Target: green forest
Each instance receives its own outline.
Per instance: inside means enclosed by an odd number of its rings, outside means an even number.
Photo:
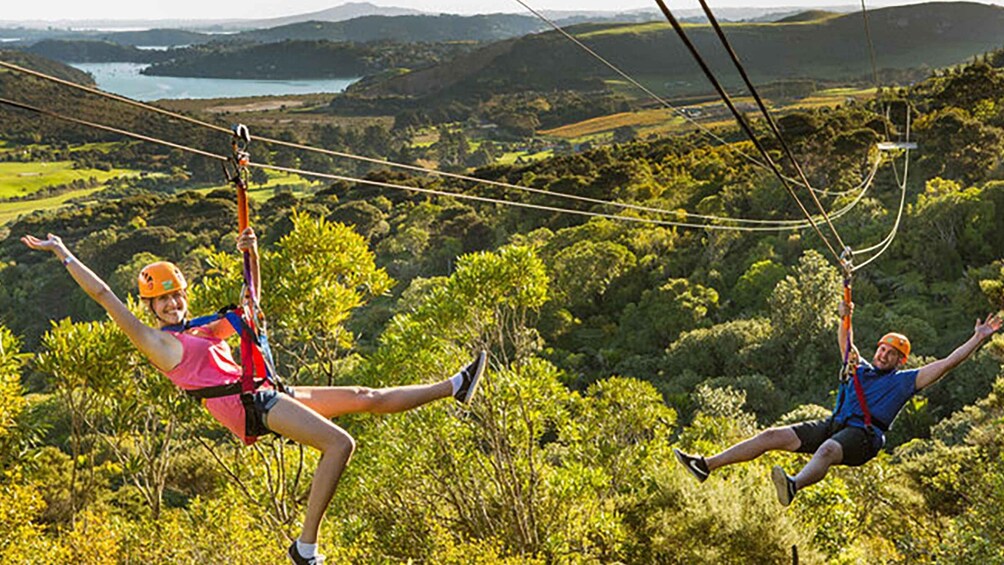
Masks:
[[[725,127],[722,146],[697,133],[615,143],[527,163],[467,162],[474,145],[444,130],[428,154],[483,179],[541,189],[535,193],[361,165],[345,167],[376,182],[601,214],[593,217],[336,181],[305,193],[279,189],[253,202],[252,221],[261,246],[263,299],[279,373],[291,384],[382,386],[434,382],[485,348],[491,361],[480,392],[469,409],[439,402],[407,413],[337,418],[359,445],[326,515],[320,545],[332,563],[791,563],[795,547],[800,563],[1004,563],[1004,342],[998,336],[938,384],[913,398],[896,420],[882,454],[861,468],[838,467],[785,508],[778,504],[769,476],[772,464],[797,469],[808,456],[777,453],[718,471],[700,485],[675,462],[672,449],[711,454],[767,428],[826,416],[832,408],[841,362],[836,335],[843,276],[831,252],[812,228],[755,231],[658,225],[645,220],[686,218],[684,211],[726,218],[798,220],[801,211],[778,179],[746,158],[754,149],[735,128]],[[272,437],[246,448],[151,366],[51,256],[25,248],[19,237],[55,233],[140,316],[153,322],[136,293],[136,273],[153,259],[173,260],[190,276],[192,311],[205,314],[238,300],[241,286],[234,190],[173,190],[165,186],[219,177],[218,163],[5,109],[1,127],[8,159],[74,159],[89,167],[141,168],[151,175],[110,185],[105,195],[65,208],[23,215],[3,228],[0,259],[0,563],[279,563],[298,529],[317,452]],[[972,334],[973,320],[1004,307],[1004,167],[1004,56],[994,53],[939,72],[909,87],[881,90],[873,101],[785,111],[778,124],[828,212],[853,207],[832,222],[852,250],[875,246],[898,225],[890,247],[854,275],[854,334],[866,359],[883,332],[902,331],[914,342],[909,368],[943,358]],[[417,151],[384,128],[289,130],[276,126],[275,135],[332,148],[360,146],[367,155],[415,160]],[[226,145],[221,136],[80,97],[79,112],[206,149]],[[343,171],[335,159],[252,143],[254,161]],[[668,216],[554,199],[552,192],[679,212]],[[876,142],[905,135],[908,121],[916,152],[879,152]],[[57,104],[72,96],[32,81],[36,93]],[[770,153],[781,163],[782,148],[757,124]],[[877,164],[875,182],[862,182]]]

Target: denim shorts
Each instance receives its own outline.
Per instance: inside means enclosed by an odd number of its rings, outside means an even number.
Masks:
[[[253,396],[254,408],[255,413],[254,416],[255,420],[260,423],[262,429],[256,430],[260,432],[252,435],[262,435],[272,431],[269,427],[267,421],[268,413],[278,401],[282,393],[294,397],[293,389],[289,388],[283,393],[271,388],[263,388],[256,391]]]

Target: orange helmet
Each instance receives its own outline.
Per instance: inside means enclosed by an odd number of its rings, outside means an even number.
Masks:
[[[909,339],[901,333],[890,332],[885,335],[879,340],[878,345],[885,344],[900,352],[903,356],[904,360],[908,357],[911,350],[911,345]]]
[[[140,271],[138,278],[139,293],[141,298],[153,298],[187,288],[187,283],[179,268],[172,263],[162,261],[149,264]]]

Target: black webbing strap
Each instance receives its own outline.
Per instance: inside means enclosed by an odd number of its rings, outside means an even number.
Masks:
[[[241,394],[242,390],[242,384],[239,380],[232,383],[197,389],[184,390],[185,393],[191,397],[200,400],[222,397]],[[258,388],[266,381],[263,379],[256,379],[254,382],[254,389]]]

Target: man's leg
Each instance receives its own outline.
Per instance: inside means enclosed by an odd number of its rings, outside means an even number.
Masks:
[[[705,459],[709,471],[725,466],[748,461],[755,459],[767,452],[776,450],[789,451],[797,451],[801,445],[801,441],[792,426],[778,428],[772,428],[764,431],[751,438],[737,444],[716,455]]]
[[[773,466],[771,478],[775,486],[779,502],[784,506],[789,506],[798,491],[823,479],[831,466],[842,462],[844,457],[842,445],[832,438],[824,441],[816,450],[810,460],[795,477],[788,476],[780,466]]]
[[[797,489],[801,489],[805,487],[813,484],[823,479],[831,466],[843,462],[843,449],[840,443],[832,439],[828,439],[817,449],[810,460],[798,473],[794,478]]]
[[[677,459],[694,477],[703,482],[713,469],[755,459],[767,452],[777,450],[783,451],[813,453],[829,436],[830,421],[822,419],[797,424],[785,427],[768,429],[747,440],[739,443],[714,456],[707,458],[697,455],[690,455],[674,449]]]

